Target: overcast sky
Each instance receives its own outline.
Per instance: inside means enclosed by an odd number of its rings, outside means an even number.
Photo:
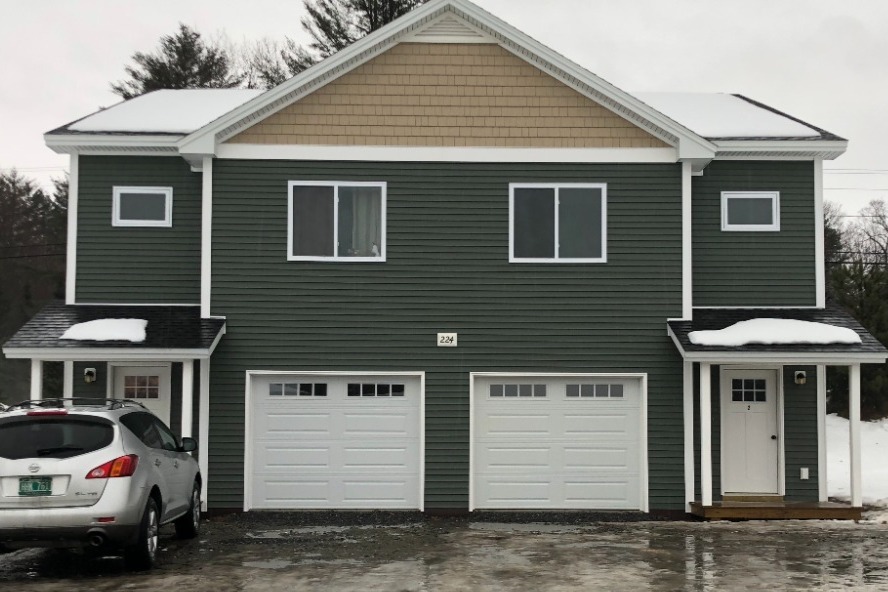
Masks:
[[[847,154],[826,164],[826,198],[841,204],[850,215],[871,199],[888,197],[888,1],[877,0],[476,0],[477,4],[626,91],[739,92],[851,140]],[[67,156],[57,155],[43,145],[42,133],[118,101],[110,91],[109,83],[125,78],[123,67],[135,51],[154,51],[160,36],[174,32],[181,21],[209,37],[223,33],[233,42],[289,36],[305,41],[299,22],[304,13],[300,0],[0,0],[0,169],[15,168],[44,182],[67,171]]]

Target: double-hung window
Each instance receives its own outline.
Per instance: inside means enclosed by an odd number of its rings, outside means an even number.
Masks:
[[[779,192],[772,191],[756,192],[742,192],[726,191],[721,193],[721,231],[780,231],[779,200]]]
[[[516,184],[510,184],[510,262],[566,262],[589,263],[606,262],[607,223],[606,218],[606,184],[600,183],[572,184]]]
[[[290,181],[289,186],[288,238],[288,259],[300,261],[385,261],[386,183],[378,182]]]
[[[113,186],[112,221],[112,226],[147,227],[172,227],[172,209],[173,191],[172,187],[151,187]]]

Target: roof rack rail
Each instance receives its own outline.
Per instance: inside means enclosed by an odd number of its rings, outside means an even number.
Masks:
[[[136,406],[147,409],[141,402],[129,399],[87,398],[89,397],[62,397],[60,398],[34,399],[22,401],[8,406],[4,411],[10,411],[18,409],[45,408],[60,408],[68,406],[86,406],[105,407],[111,410],[117,409],[129,406]]]

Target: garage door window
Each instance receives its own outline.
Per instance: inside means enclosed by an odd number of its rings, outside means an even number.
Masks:
[[[298,397],[325,397],[327,394],[327,383],[271,383],[269,386],[269,396]]]
[[[623,398],[624,389],[622,384],[612,384],[589,383],[585,384],[570,384],[566,385],[566,396],[572,398],[597,398],[601,399],[610,398]]]
[[[381,383],[349,383],[347,387],[347,395],[350,397],[403,397],[405,393],[405,384]]]
[[[545,384],[515,383],[509,383],[507,384],[494,384],[490,385],[489,396],[492,398],[513,398],[517,397],[528,398],[542,398],[546,397],[547,391]]]

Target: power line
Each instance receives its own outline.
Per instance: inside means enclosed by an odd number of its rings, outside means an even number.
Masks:
[[[37,247],[58,246],[66,245],[68,243],[62,242],[56,243],[37,243],[31,244],[9,245],[0,245],[0,248],[6,249],[27,248]]]
[[[0,260],[15,259],[27,258],[40,257],[46,257],[65,256],[67,253],[47,253],[45,254],[19,255],[20,256],[0,256]]]

